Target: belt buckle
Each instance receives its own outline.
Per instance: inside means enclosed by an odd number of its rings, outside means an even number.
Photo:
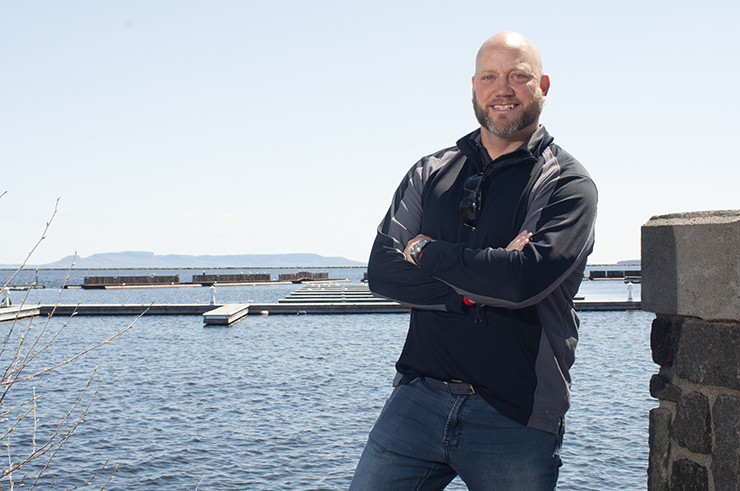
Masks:
[[[450,383],[456,384],[465,385],[468,391],[469,391],[469,395],[474,395],[476,392],[474,388],[471,384],[468,384],[460,380],[451,380],[450,382],[446,381],[444,381],[445,386],[450,394],[455,394],[452,387]]]

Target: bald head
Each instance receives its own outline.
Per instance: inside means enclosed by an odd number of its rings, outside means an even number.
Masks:
[[[508,31],[499,33],[485,41],[477,54],[475,72],[472,81],[474,111],[483,131],[481,139],[491,155],[502,154],[493,147],[499,144],[499,150],[505,149],[509,151],[525,141],[539,127],[539,119],[550,85],[549,77],[543,73],[540,55],[534,44],[520,34]]]
[[[505,31],[497,34],[485,41],[479,50],[476,59],[476,73],[478,73],[482,62],[488,58],[504,51],[517,52],[526,60],[537,78],[541,77],[543,73],[541,57],[539,51],[533,43],[523,36],[515,32],[509,31]]]

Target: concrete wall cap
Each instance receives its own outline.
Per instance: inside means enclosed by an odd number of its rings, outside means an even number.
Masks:
[[[707,320],[740,321],[740,217],[740,210],[721,210],[680,213],[655,216],[643,225],[641,232],[642,246],[641,276],[642,286],[642,310],[666,314],[696,317]]]
[[[658,215],[652,217],[643,226],[647,227],[654,226],[673,226],[703,224],[712,224],[731,223],[740,220],[740,210],[717,210],[715,211],[699,211]]]

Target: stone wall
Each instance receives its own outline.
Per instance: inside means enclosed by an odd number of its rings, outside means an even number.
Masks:
[[[740,210],[677,214],[654,217],[642,227],[642,309],[656,313],[651,332],[652,359],[661,367],[650,381],[650,394],[659,400],[659,406],[650,412],[648,491],[740,491]]]

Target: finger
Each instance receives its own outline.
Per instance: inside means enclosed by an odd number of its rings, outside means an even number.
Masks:
[[[525,230],[518,234],[511,242],[506,248],[506,250],[522,250],[524,246],[528,243],[530,238],[533,234]]]

